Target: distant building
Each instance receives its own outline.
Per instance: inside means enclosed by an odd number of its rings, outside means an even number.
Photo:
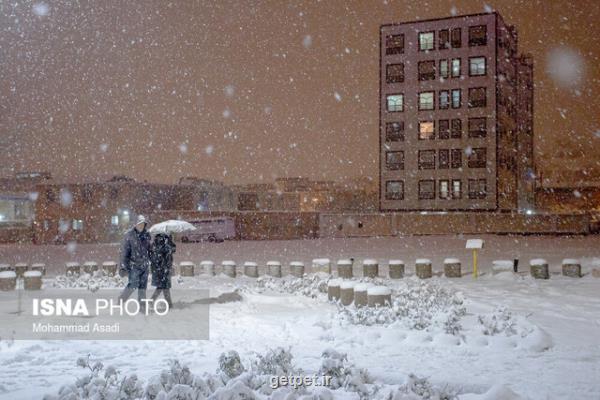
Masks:
[[[237,209],[237,197],[235,191],[220,181],[191,177],[185,177],[180,179],[179,184],[184,185],[192,186],[196,188],[196,194],[197,198],[196,203],[196,209],[199,211],[232,211]]]
[[[380,209],[388,211],[467,210],[507,211],[531,207],[533,200],[533,64],[531,56],[517,56],[517,29],[505,24],[500,14],[495,12],[384,25],[380,29]]]

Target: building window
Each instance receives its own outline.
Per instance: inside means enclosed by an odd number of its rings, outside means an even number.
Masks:
[[[449,150],[447,149],[441,149],[439,150],[438,151],[438,169],[448,169],[449,167]]]
[[[76,231],[81,231],[83,228],[83,222],[82,220],[74,219],[72,221],[72,229]]]
[[[461,28],[453,28],[451,32],[451,44],[452,48],[460,48],[461,46]]]
[[[487,45],[487,29],[485,25],[481,25],[477,26],[473,26],[469,27],[469,46],[483,46]]]
[[[419,150],[418,153],[418,168],[421,170],[431,169],[435,169],[435,150]]]
[[[433,60],[429,61],[423,61],[418,63],[418,79],[421,81],[430,80],[434,80],[435,78],[435,62],[436,61]]]
[[[450,165],[452,169],[458,169],[462,167],[462,150],[460,149],[452,149],[451,152],[451,158]]]
[[[452,180],[452,198],[455,199],[459,199],[462,197],[461,182],[460,180]]]
[[[438,135],[439,139],[449,139],[450,135],[449,120],[439,120],[438,123]]]
[[[397,121],[393,122],[386,122],[386,141],[404,141],[405,137],[404,136],[404,123],[401,121]]]
[[[468,108],[486,107],[486,89],[484,86],[479,88],[469,88],[468,95]]]
[[[462,124],[461,119],[452,119],[451,122],[451,138],[456,138],[460,139],[462,135]]]
[[[404,182],[399,180],[395,180],[393,181],[386,181],[386,187],[385,200],[404,200]]]
[[[439,49],[441,50],[450,48],[450,39],[449,30],[447,29],[443,29],[438,32],[439,39]]]
[[[484,57],[473,57],[469,58],[469,75],[472,76],[479,76],[486,75],[486,58]]]
[[[418,182],[418,187],[419,199],[422,200],[428,200],[435,199],[435,181],[433,180],[422,180]]]
[[[120,225],[119,224],[119,217],[118,215],[115,215],[111,216],[111,225],[116,226]]]
[[[469,137],[474,138],[479,138],[486,137],[487,130],[486,127],[486,120],[485,116],[480,118],[468,118],[468,125]]]
[[[473,148],[468,156],[467,164],[469,168],[486,168],[486,158],[487,160],[486,152],[486,148]]]
[[[447,180],[439,180],[439,198],[442,199],[448,199],[450,198],[449,181]]]
[[[435,105],[434,98],[434,93],[436,93],[432,91],[430,92],[425,92],[419,93],[419,102],[418,109],[421,110],[433,110]]]
[[[404,66],[403,62],[398,64],[390,64],[386,66],[386,83],[399,83],[404,82]]]
[[[460,58],[456,58],[451,60],[451,77],[455,78],[461,76],[461,60]]]
[[[386,36],[386,55],[400,54],[404,54],[404,34],[399,34],[397,35],[390,35]]]
[[[487,189],[486,179],[468,179],[468,195],[469,199],[486,199]]]
[[[419,33],[419,47],[420,51],[424,51],[433,50],[435,46],[434,41],[434,32],[432,31],[430,32],[425,32]]]
[[[453,89],[451,92],[451,98],[452,104],[451,102],[452,108],[460,108],[461,106],[461,90],[459,89]]]
[[[402,112],[403,110],[403,94],[392,94],[387,96],[387,111],[390,112]]]
[[[448,109],[450,104],[450,96],[449,91],[445,90],[443,90],[439,92],[439,109]]]
[[[404,151],[390,151],[386,153],[386,168],[389,170],[404,170]]]
[[[423,121],[419,122],[419,140],[431,140],[435,138],[434,126],[434,122],[432,121]]]
[[[443,59],[439,61],[439,73],[441,78],[445,78],[445,79],[449,77],[449,67],[448,60],[444,59]]]

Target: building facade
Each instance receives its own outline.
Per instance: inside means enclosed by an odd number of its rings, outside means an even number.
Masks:
[[[532,57],[519,57],[517,51],[517,34],[515,28],[506,24],[498,13],[480,14],[385,25],[380,28],[380,176],[379,203],[381,211],[448,211],[452,210],[509,211],[519,208],[519,191],[525,184],[525,170],[533,168],[532,80]],[[517,112],[520,105],[532,111],[528,116]],[[523,131],[527,131],[531,140],[520,140]],[[518,158],[519,151],[528,152],[526,157]]]

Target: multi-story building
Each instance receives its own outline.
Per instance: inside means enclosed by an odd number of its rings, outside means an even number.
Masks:
[[[532,57],[517,57],[517,34],[515,28],[505,24],[501,16],[496,12],[385,25],[381,26],[380,35],[380,209],[385,210],[440,210],[514,210],[518,209],[520,185],[525,184],[525,170],[532,167],[533,136],[532,111]],[[530,114],[519,113],[517,107],[528,109]],[[519,140],[525,134],[529,135],[527,140]],[[519,152],[528,152],[518,158]]]

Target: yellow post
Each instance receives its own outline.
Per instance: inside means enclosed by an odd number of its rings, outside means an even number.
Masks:
[[[477,263],[477,249],[473,249],[473,278],[477,278],[478,274]]]

